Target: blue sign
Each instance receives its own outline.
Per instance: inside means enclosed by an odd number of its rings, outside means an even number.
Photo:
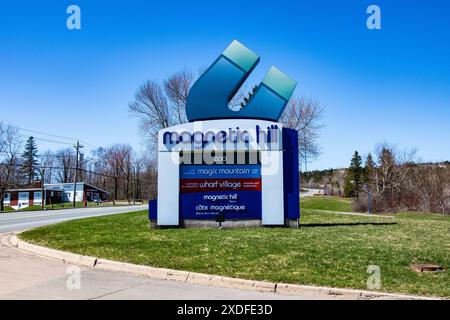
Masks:
[[[261,219],[261,167],[259,164],[251,165],[180,165],[180,211],[182,219],[216,219],[217,215],[223,214],[225,219]]]
[[[261,179],[261,170],[260,165],[243,165],[239,166],[235,165],[228,165],[223,165],[182,165],[180,168],[180,175],[181,179],[194,179],[227,178],[252,178]]]

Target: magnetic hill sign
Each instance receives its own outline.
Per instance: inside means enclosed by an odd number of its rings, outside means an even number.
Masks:
[[[189,92],[187,104],[187,115],[190,122],[160,130],[158,140],[158,199],[149,203],[149,216],[151,225],[163,227],[176,226],[215,226],[219,214],[224,221],[221,226],[258,226],[265,225],[292,226],[298,224],[299,214],[298,148],[298,132],[284,127],[281,123],[277,122],[295,87],[295,82],[279,70],[272,66],[246,105],[237,112],[228,108],[228,103],[259,61],[259,56],[235,40],[230,45],[196,81]]]

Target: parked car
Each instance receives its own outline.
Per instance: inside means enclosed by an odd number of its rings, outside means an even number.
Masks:
[[[99,197],[95,197],[94,199],[94,203],[97,204],[101,204],[102,202],[102,201]]]

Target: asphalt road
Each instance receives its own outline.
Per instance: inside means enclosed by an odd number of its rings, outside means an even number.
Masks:
[[[147,209],[147,205],[136,205],[134,206],[100,207],[96,208],[83,208],[65,209],[41,211],[30,211],[16,212],[0,213],[0,233],[6,232],[17,231],[40,226],[47,225],[69,220],[106,215],[115,214],[126,212],[143,210]]]

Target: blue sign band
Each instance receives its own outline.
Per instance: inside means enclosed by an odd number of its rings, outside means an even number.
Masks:
[[[180,179],[194,179],[225,178],[261,178],[261,169],[260,165],[180,165]]]

